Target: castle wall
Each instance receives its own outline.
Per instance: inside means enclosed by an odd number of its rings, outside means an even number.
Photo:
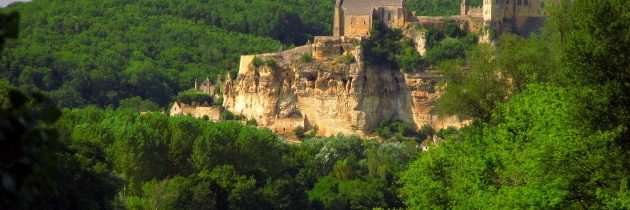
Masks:
[[[495,0],[484,0],[483,9],[483,13],[484,20],[489,21],[495,21],[507,18],[530,17],[543,17],[546,15],[544,11],[544,0],[499,0],[498,2]]]
[[[273,122],[269,127],[272,131],[277,132],[292,132],[297,128],[299,127],[306,128],[305,119],[301,118],[276,118],[271,121]]]
[[[406,15],[404,9],[401,7],[380,7],[376,9],[378,18],[388,27],[391,28],[402,28],[406,25],[405,18]]]
[[[196,118],[202,118],[206,116],[211,120],[216,121],[220,120],[220,118],[221,108],[212,107],[198,106],[194,106],[188,105],[183,103],[175,102],[173,106],[171,107],[170,112],[170,116],[181,116],[190,115]]]
[[[355,37],[362,36],[366,36],[368,35],[372,25],[372,16],[370,15],[346,15],[345,17],[344,15],[344,20],[343,35],[346,36]]]

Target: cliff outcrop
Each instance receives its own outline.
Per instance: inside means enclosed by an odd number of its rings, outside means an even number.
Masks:
[[[238,76],[233,80],[229,76],[222,89],[224,96],[224,107],[233,112],[241,114],[250,119],[256,119],[260,126],[272,128],[292,129],[291,125],[303,125],[300,123],[290,123],[302,118],[306,128],[317,125],[320,135],[334,135],[338,133],[363,135],[372,132],[384,118],[416,123],[418,127],[428,124],[437,129],[452,125],[456,126],[460,124],[456,119],[438,120],[432,113],[432,103],[439,94],[436,90],[438,77],[430,73],[410,76],[390,67],[371,65],[367,65],[363,60],[360,39],[345,37],[316,37],[314,43],[283,52],[267,54],[242,56]]]

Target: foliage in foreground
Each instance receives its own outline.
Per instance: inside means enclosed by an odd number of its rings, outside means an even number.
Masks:
[[[628,46],[630,42],[627,35],[630,31],[630,2],[615,0],[591,1],[567,1],[551,9],[550,24],[542,35],[526,41],[513,36],[500,37],[497,50],[481,46],[477,47],[467,54],[464,69],[459,61],[442,64],[440,68],[446,79],[445,94],[439,101],[440,108],[450,114],[461,112],[476,122],[454,135],[446,136],[447,141],[421,154],[419,159],[410,165],[402,178],[404,185],[401,194],[409,208],[518,209],[530,208],[541,209],[630,209],[630,152],[628,145],[629,116],[628,111],[628,49],[619,46]]]
[[[45,164],[55,167],[51,188],[40,188],[42,192],[12,208],[75,208],[106,209],[124,207],[134,209],[249,209],[253,208],[286,209],[375,208],[402,207],[402,202],[396,195],[398,175],[418,153],[414,143],[380,143],[342,136],[317,139],[308,139],[299,145],[290,145],[285,143],[269,130],[243,125],[237,121],[211,122],[190,117],[170,117],[157,113],[142,115],[126,109],[106,110],[92,108],[65,110],[60,120],[53,125],[61,134],[60,141],[67,147],[66,151],[54,151],[57,162]]]
[[[418,208],[449,208],[453,207],[472,208],[512,209],[531,208],[608,208],[613,209],[628,208],[629,184],[628,157],[626,152],[616,145],[615,139],[619,137],[621,130],[599,131],[588,127],[580,117],[575,115],[593,106],[597,106],[602,101],[588,101],[594,92],[587,90],[570,90],[544,85],[532,85],[528,90],[496,109],[494,120],[500,122],[496,125],[476,124],[470,126],[444,143],[422,154],[420,159],[412,164],[403,177],[405,186],[401,192],[406,199],[406,205]]]

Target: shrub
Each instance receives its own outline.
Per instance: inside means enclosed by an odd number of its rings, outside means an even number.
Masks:
[[[187,91],[179,93],[177,97],[177,101],[182,102],[186,104],[190,104],[194,103],[199,104],[206,104],[210,105],[213,104],[213,97],[207,94],[192,90],[188,91]]]
[[[258,124],[256,120],[257,119],[251,119],[247,121],[246,124],[246,125],[256,127],[258,126]]]
[[[275,61],[276,60],[270,59],[265,59],[263,62],[264,65],[269,66],[274,66],[276,64]]]
[[[477,43],[477,38],[473,35],[468,35],[468,36],[456,39],[457,38],[448,38],[442,41],[434,47],[429,49],[426,54],[425,58],[427,63],[435,65],[443,61],[455,59],[459,58],[463,58],[468,50]]]
[[[228,110],[223,110],[220,115],[222,120],[241,120],[245,118],[243,115],[237,115],[233,113]]]
[[[397,55],[396,56],[396,62],[399,68],[404,72],[409,73],[422,67],[424,63],[422,58],[415,48],[412,40],[407,40],[403,43],[401,52]]]
[[[311,53],[306,53],[302,55],[300,59],[301,62],[304,63],[309,63],[313,61],[313,58]]]
[[[272,66],[276,64],[274,60],[272,59],[262,59],[258,57],[255,57],[252,62],[252,66],[253,64],[256,68],[264,65],[265,66]]]
[[[343,55],[338,57],[335,62],[335,63],[342,64],[351,64],[355,62],[356,62],[354,56],[347,54],[348,55]]]
[[[384,65],[394,67],[396,66],[396,55],[399,54],[401,47],[400,41],[403,37],[402,32],[398,29],[394,29],[394,30],[387,28],[384,24],[379,21],[375,21],[373,28],[370,32],[370,37],[362,43],[362,48],[366,63]]]
[[[435,131],[430,125],[426,124],[422,126],[418,132],[420,140],[421,141],[423,141],[427,139],[432,137],[435,133]]]
[[[394,137],[407,138],[417,138],[418,133],[417,133],[415,124],[411,123],[404,122],[397,120],[386,119],[380,122],[378,129],[377,127],[375,130],[379,137],[386,140]]]
[[[298,126],[298,127],[294,129],[294,132],[296,136],[300,139],[305,139],[303,138],[307,135],[305,135],[305,130],[302,126]]]
[[[252,65],[257,68],[258,67],[263,65],[263,61],[262,59],[258,57],[254,57],[253,62],[252,60]]]

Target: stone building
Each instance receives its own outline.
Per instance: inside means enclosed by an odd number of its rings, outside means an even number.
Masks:
[[[545,0],[484,0],[482,8],[483,18],[487,25],[498,34],[506,32],[517,34],[526,37],[533,33],[537,33],[544,23],[546,14],[544,10],[545,6]]]
[[[204,93],[213,96],[216,94],[216,89],[215,84],[214,86],[208,77],[207,77],[205,81],[203,81],[200,85],[197,80],[196,78],[194,86],[195,91],[203,92]],[[217,81],[218,83],[219,85],[220,83],[220,76]]]
[[[196,118],[202,118],[207,116],[209,120],[216,121],[220,120],[221,108],[206,106],[201,106],[194,104],[190,105],[183,103],[179,102],[175,102],[170,110],[170,116],[183,116],[190,115]]]
[[[277,133],[292,133],[299,127],[305,128],[307,127],[307,123],[305,118],[303,117],[299,117],[295,118],[276,118],[272,120],[272,124],[268,126],[271,130]]]
[[[373,20],[378,19],[390,28],[402,28],[405,26],[407,14],[403,5],[403,0],[337,0],[335,6],[333,36],[348,36],[352,37],[367,36],[373,24]]]

